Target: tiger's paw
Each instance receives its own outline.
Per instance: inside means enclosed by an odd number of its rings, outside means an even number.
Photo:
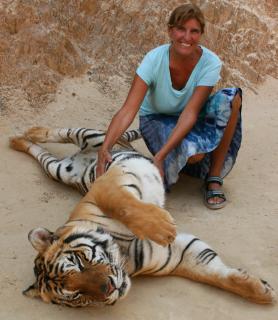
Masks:
[[[266,281],[253,276],[247,273],[246,271],[240,269],[233,272],[235,273],[230,276],[230,280],[232,280],[232,284],[237,287],[238,292],[237,293],[251,301],[260,304],[270,304],[275,303],[276,299],[276,295],[274,289]]]
[[[10,137],[9,142],[10,148],[11,148],[18,151],[24,152],[28,152],[29,147],[33,144],[30,141],[26,140],[26,138],[22,136],[21,136]]]
[[[39,142],[43,143],[48,141],[49,130],[48,128],[40,127],[33,127],[24,132],[24,137],[27,139],[35,143],[35,142]]]
[[[135,212],[131,210],[132,214],[131,219],[125,223],[128,227],[138,238],[142,240],[147,238],[163,246],[167,246],[175,240],[176,234],[176,225],[171,215],[165,210],[154,205],[149,204],[147,210],[138,212],[138,217]]]

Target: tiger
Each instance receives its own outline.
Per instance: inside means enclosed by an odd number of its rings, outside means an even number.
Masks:
[[[54,128],[34,127],[27,130],[23,135],[10,138],[10,145],[13,149],[27,153],[37,160],[46,174],[53,179],[76,188],[84,196],[71,213],[67,221],[54,232],[42,227],[35,228],[29,232],[28,238],[37,253],[34,263],[35,282],[22,292],[25,296],[41,298],[44,302],[76,307],[112,305],[126,297],[131,287],[131,278],[141,275],[162,276],[169,275],[182,277],[217,287],[236,294],[257,304],[270,304],[276,301],[275,291],[267,282],[243,270],[226,265],[210,246],[195,236],[184,232],[177,234],[175,220],[164,207],[165,199],[164,185],[159,171],[150,158],[135,150],[131,142],[142,137],[137,129],[124,132],[111,151],[112,161],[106,165],[106,172],[96,179],[97,153],[105,138],[105,131],[82,128]],[[74,154],[60,160],[43,147],[42,143],[73,143],[80,149]]]

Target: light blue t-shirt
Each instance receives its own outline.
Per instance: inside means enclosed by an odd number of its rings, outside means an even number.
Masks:
[[[179,115],[184,109],[197,86],[214,86],[220,78],[220,74],[222,63],[218,56],[208,49],[202,46],[200,46],[202,50],[202,54],[197,64],[193,70],[184,88],[177,90],[172,87],[169,65],[169,52],[170,44],[165,44],[154,49],[147,53],[142,62],[136,71],[137,75],[147,84],[149,88],[138,113],[141,115],[158,114]]]

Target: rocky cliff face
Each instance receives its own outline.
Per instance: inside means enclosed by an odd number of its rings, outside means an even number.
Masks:
[[[34,106],[41,106],[48,101],[55,92],[58,84],[64,77],[81,75],[87,71],[91,79],[99,81],[104,87],[113,89],[115,81],[122,79],[131,79],[139,62],[145,53],[152,48],[168,41],[166,24],[169,14],[174,7],[185,2],[176,0],[79,0],[1,0],[0,5],[0,92],[2,109],[6,98],[12,96],[11,90],[19,92]],[[251,87],[263,81],[267,74],[278,78],[278,4],[277,0],[248,0],[244,1],[234,0],[226,1],[208,0],[206,1],[192,1],[200,6],[205,14],[207,22],[203,44],[218,54],[225,63],[222,74],[221,86],[232,85]]]

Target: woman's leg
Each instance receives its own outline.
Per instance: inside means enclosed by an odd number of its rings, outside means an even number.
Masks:
[[[241,105],[241,98],[238,92],[232,102],[232,106],[231,115],[221,141],[218,147],[214,150],[212,154],[211,165],[209,172],[208,177],[213,176],[220,176],[224,161],[230,145],[234,134],[237,123]],[[224,201],[224,199],[220,197],[215,196],[206,200],[211,204],[218,204]],[[219,183],[209,183],[208,187],[207,185],[208,190],[219,190]]]

